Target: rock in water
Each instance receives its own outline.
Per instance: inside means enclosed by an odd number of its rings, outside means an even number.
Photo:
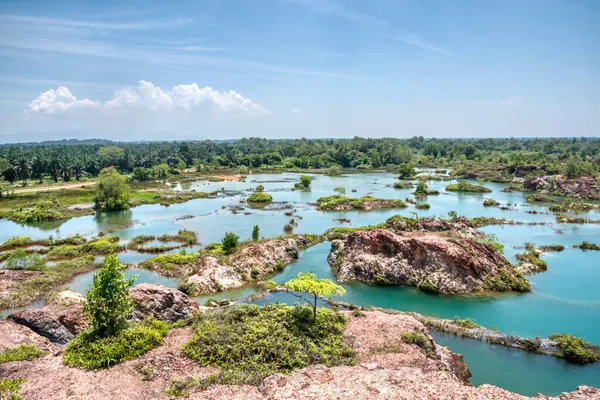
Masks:
[[[135,286],[130,289],[130,294],[134,303],[134,308],[132,312],[132,319],[141,320],[151,315],[160,320],[165,322],[172,323],[185,318],[191,315],[199,310],[199,306],[185,294],[179,290],[168,288],[158,284],[148,284],[144,283]]]
[[[481,291],[486,289],[526,291],[530,290],[528,281],[499,253],[490,246],[452,232],[435,233],[425,232],[397,234],[385,229],[375,229],[354,232],[342,240],[334,240],[328,260],[340,282],[356,280],[370,283],[387,284],[397,284],[415,286],[425,291],[449,293],[464,293]]]
[[[13,313],[8,318],[16,323],[27,327],[36,333],[49,339],[54,345],[66,345],[74,336],[66,327],[61,324],[57,315],[47,309],[28,309]]]

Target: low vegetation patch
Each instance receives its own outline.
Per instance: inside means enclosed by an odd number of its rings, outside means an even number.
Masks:
[[[483,202],[483,206],[488,207],[495,207],[500,205],[501,204],[497,201],[493,199],[485,199]]]
[[[549,337],[556,342],[559,350],[555,355],[562,357],[571,362],[582,364],[595,362],[599,360],[600,354],[600,348],[597,347],[582,339],[570,334],[555,334]]]
[[[554,204],[549,207],[549,210],[553,212],[569,212],[567,211],[584,212],[589,211],[593,209],[597,209],[599,207],[598,205],[582,202],[566,202],[558,204]]]
[[[460,317],[455,316],[451,322],[454,325],[467,329],[474,329],[480,327],[474,321],[469,318],[463,319],[458,318]]]
[[[71,258],[86,255],[105,255],[120,252],[125,250],[125,246],[119,245],[119,237],[100,237],[84,244],[78,245],[63,244],[58,246],[52,247],[48,253],[48,258],[52,259]]]
[[[430,209],[431,206],[429,204],[425,203],[419,203],[415,205],[415,208],[418,209],[423,210]]]
[[[148,320],[121,330],[114,334],[104,337],[96,335],[92,330],[85,331],[76,336],[66,347],[63,357],[63,362],[67,365],[89,369],[105,368],[137,357],[162,344],[162,339],[168,333],[169,325],[161,321],[155,320]]]
[[[271,195],[267,193],[263,192],[254,192],[247,198],[247,202],[250,203],[269,203],[273,200]]]
[[[401,199],[381,199],[370,196],[365,196],[358,198],[350,198],[340,195],[333,195],[331,196],[322,197],[317,200],[318,209],[323,210],[334,210],[357,209],[367,209],[402,208],[406,208],[407,206]]]
[[[18,378],[14,379],[0,379],[0,399],[15,400],[22,400],[19,394],[21,390],[22,386],[27,380],[26,378]]]
[[[578,245],[574,245],[575,248],[578,248],[584,250],[600,250],[600,246],[596,245],[598,244],[587,242],[588,241],[583,241],[582,243]]]
[[[408,344],[412,344],[416,345],[425,351],[426,356],[430,358],[435,357],[435,351],[433,346],[430,341],[425,334],[417,331],[412,332],[404,333],[401,336],[402,342]]]
[[[484,282],[483,287],[486,290],[502,292],[505,291],[511,291],[526,292],[531,291],[531,287],[529,281],[518,271],[511,265],[506,267],[506,269],[502,268],[498,269],[499,276],[489,279]]]
[[[413,183],[409,181],[398,181],[400,182],[395,182],[393,185],[394,188],[399,189],[409,189],[414,187]]]
[[[455,184],[450,184],[445,187],[447,191],[467,193],[488,193],[492,192],[492,190],[481,185],[477,185],[469,183],[465,181],[461,181]]]
[[[354,365],[356,358],[355,352],[343,339],[343,330],[345,322],[343,315],[331,309],[319,308],[314,322],[311,308],[278,304],[272,304],[261,307],[254,305],[241,305],[236,307],[216,310],[212,312],[199,315],[194,323],[195,335],[183,348],[183,352],[203,366],[216,366],[220,368],[219,381],[225,384],[244,384],[259,385],[265,377],[277,373],[288,373],[295,369],[303,368],[311,364],[342,365]]]
[[[550,203],[554,202],[554,200],[548,196],[543,194],[537,193],[533,193],[529,195],[528,195],[525,200],[529,203]]]
[[[42,200],[16,209],[15,212],[8,213],[4,216],[13,221],[23,223],[32,223],[46,221],[54,221],[65,220],[73,217],[77,217],[87,215],[93,215],[95,212],[90,208],[71,208],[61,205],[57,200],[53,199],[54,200]]]
[[[36,345],[23,343],[14,348],[7,348],[0,352],[0,364],[8,362],[23,361],[31,360],[35,358],[43,356],[48,353],[40,349]]]
[[[544,252],[560,252],[564,250],[565,248],[565,246],[561,244],[555,244],[551,245],[544,245],[539,247],[540,250]]]
[[[22,249],[17,249],[10,252],[6,259],[5,268],[12,270],[31,270],[40,271],[44,269],[46,263],[44,258],[37,254],[29,253]]]

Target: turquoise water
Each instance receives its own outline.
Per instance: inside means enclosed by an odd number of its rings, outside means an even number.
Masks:
[[[414,189],[394,189],[395,175],[383,173],[345,175],[336,177],[316,175],[310,190],[292,191],[293,184],[298,180],[298,174],[250,175],[246,182],[188,182],[178,185],[175,189],[205,191],[222,190],[218,198],[194,200],[168,207],[148,205],[121,212],[105,213],[94,216],[72,219],[61,224],[31,226],[0,220],[0,242],[14,236],[25,235],[33,238],[70,236],[77,233],[90,237],[102,231],[127,239],[142,234],[174,233],[184,228],[196,231],[202,246],[219,241],[227,231],[234,231],[244,239],[249,238],[254,225],[259,224],[263,238],[283,234],[283,227],[292,217],[284,213],[292,212],[298,225],[293,231],[300,233],[321,233],[332,226],[361,226],[380,223],[395,214],[410,215],[413,209],[333,212],[320,212],[312,205],[319,197],[333,194],[333,187],[344,186],[349,197],[368,195],[384,198],[407,198]],[[557,332],[572,333],[600,345],[600,253],[567,248],[564,252],[544,254],[543,258],[548,264],[548,272],[529,276],[534,291],[524,294],[452,296],[427,294],[409,287],[374,286],[358,283],[344,284],[347,293],[342,300],[366,306],[370,305],[435,315],[446,318],[472,318],[479,324],[522,336],[547,336]],[[415,210],[420,215],[445,217],[450,209],[469,217],[486,216],[533,222],[544,222],[548,225],[491,226],[482,229],[496,235],[505,248],[505,254],[511,261],[528,241],[537,245],[561,243],[568,247],[583,241],[600,242],[600,225],[557,224],[547,207],[527,204],[523,192],[503,193],[503,184],[485,183],[494,193],[469,195],[446,192],[443,188],[450,182],[429,182],[429,187],[440,191],[440,195],[428,197],[429,210]],[[439,342],[464,355],[474,376],[473,383],[489,382],[513,391],[530,395],[539,392],[550,394],[573,390],[577,385],[588,384],[600,387],[600,372],[597,366],[576,366],[557,359],[489,345],[475,341],[437,335]],[[300,259],[272,279],[281,283],[302,271],[313,271],[319,276],[335,279],[326,261],[330,243],[323,243],[302,252]],[[260,183],[273,197],[274,203],[261,210],[250,209],[241,201]],[[176,288],[178,281],[144,270],[128,270],[139,275],[138,282],[153,282]],[[202,297],[196,300],[201,304],[208,298],[243,298],[257,291],[253,286]],[[92,280],[92,274],[86,274],[75,279],[68,287],[83,294]],[[119,255],[124,262],[135,263],[154,255],[127,252]],[[509,204],[510,210],[481,206],[485,198],[494,198],[503,205]],[[295,297],[278,294],[261,299],[259,303],[274,301],[295,301]],[[600,212],[585,213],[586,218],[600,219]],[[339,223],[338,218],[347,218],[351,223]],[[234,214],[231,208],[245,207]],[[193,218],[181,219],[190,214]]]
[[[166,287],[173,288],[177,288],[180,282],[180,279],[164,277],[155,272],[137,268],[130,268],[125,271],[125,277],[127,278],[136,277],[134,284],[141,283],[145,283],[160,284]],[[64,288],[77,292],[85,296],[85,294],[92,284],[94,272],[78,275],[75,279],[68,284],[64,286]]]

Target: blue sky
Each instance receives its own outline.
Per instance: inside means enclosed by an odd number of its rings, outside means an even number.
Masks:
[[[412,136],[441,137],[600,136],[600,2],[593,0],[494,1],[402,0],[348,1],[338,0],[232,0],[136,2],[106,1],[0,1],[0,141],[35,141],[48,139],[101,137],[124,140],[218,139],[257,136],[278,138],[293,137]]]

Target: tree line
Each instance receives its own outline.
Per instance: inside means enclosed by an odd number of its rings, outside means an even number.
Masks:
[[[133,173],[141,180],[164,177],[169,171],[192,168],[209,170],[223,168],[248,168],[317,169],[333,167],[363,169],[379,168],[404,164],[438,166],[448,166],[472,163],[490,163],[512,165],[534,164],[562,170],[568,165],[575,175],[597,173],[600,154],[600,140],[595,138],[497,139],[427,139],[420,137],[405,139],[384,138],[374,139],[356,137],[352,139],[308,139],[280,140],[249,138],[225,142],[211,141],[163,142],[129,143],[125,142],[82,142],[30,144],[10,144],[0,145],[0,172],[4,180],[12,183],[21,180],[25,185],[28,179],[63,181],[79,180],[84,176],[97,176],[104,167],[114,166],[122,173]]]

